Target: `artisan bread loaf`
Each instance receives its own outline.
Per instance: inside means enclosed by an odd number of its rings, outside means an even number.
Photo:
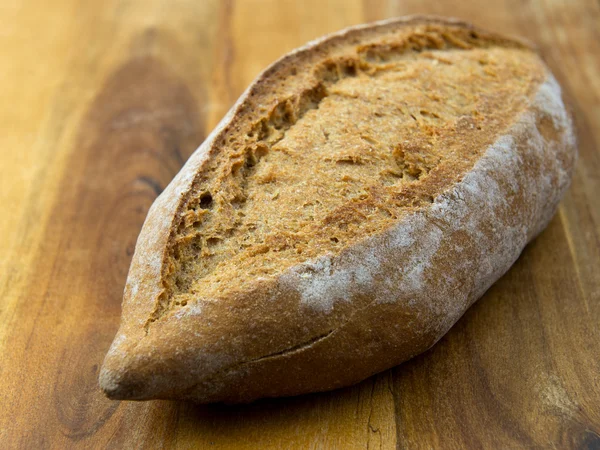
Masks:
[[[187,399],[199,402],[247,402],[261,397],[286,396],[347,386],[411,358],[432,346],[518,257],[524,246],[547,225],[570,181],[576,152],[572,121],[565,108],[559,85],[535,51],[527,43],[490,33],[458,21],[426,17],[408,17],[351,28],[316,41],[281,58],[262,73],[154,203],[140,233],[125,289],[121,326],[105,360],[100,377],[101,388],[113,399]]]

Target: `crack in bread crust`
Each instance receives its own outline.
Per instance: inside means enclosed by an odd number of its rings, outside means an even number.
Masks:
[[[217,138],[209,160],[197,176],[173,227],[162,272],[163,290],[145,327],[176,309],[201,301],[214,301],[232,289],[225,280],[237,280],[234,289],[245,289],[255,280],[273,275],[319,254],[336,253],[398,220],[403,214],[430,205],[436,196],[467,172],[493,136],[508,126],[510,118],[525,107],[527,98],[544,76],[532,67],[522,67],[521,79],[504,88],[503,98],[498,97],[499,85],[532,53],[522,45],[459,26],[422,24],[397,30],[381,38],[334,47],[327,56],[317,55],[315,61],[273,68],[240,108],[241,112]],[[456,83],[466,81],[448,76],[440,82],[440,73],[466,70],[478,71],[471,78],[473,89],[460,87],[470,95],[459,94]],[[317,187],[306,186],[302,163],[319,169],[308,174]],[[353,129],[341,129],[337,124],[349,118]],[[486,121],[492,110],[500,110],[496,121]],[[429,71],[428,85],[423,87],[423,71]],[[420,87],[425,93],[411,97]],[[332,183],[319,183],[319,175]],[[311,151],[321,145],[321,152]]]

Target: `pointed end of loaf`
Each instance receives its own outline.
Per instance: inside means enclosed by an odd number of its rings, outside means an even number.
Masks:
[[[114,400],[139,400],[146,399],[150,388],[152,384],[151,376],[147,376],[152,373],[148,358],[144,357],[137,344],[128,341],[122,335],[118,335],[105,358],[99,376],[99,385],[107,397]]]
[[[103,368],[100,374],[99,383],[102,390],[107,397],[112,400],[121,400],[130,399],[130,390],[123,381],[124,378],[121,372],[105,368]]]
[[[100,386],[104,393],[109,399],[116,400],[133,400],[143,398],[145,389],[142,381],[133,369],[132,365],[124,364],[115,365],[108,356],[100,373],[99,382]]]

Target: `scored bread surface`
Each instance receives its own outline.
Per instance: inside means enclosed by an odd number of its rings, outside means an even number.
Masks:
[[[352,28],[314,42],[280,59],[259,76],[153,205],[139,237],[124,294],[122,323],[101,372],[100,383],[109,397],[128,399],[179,398],[202,402],[223,401],[231,402],[325,390],[352,384],[426,350],[442,336],[475,300],[512,265],[526,244],[546,226],[570,180],[575,154],[573,127],[562,100],[560,87],[537,55],[528,45],[474,28],[462,22],[414,16]]]

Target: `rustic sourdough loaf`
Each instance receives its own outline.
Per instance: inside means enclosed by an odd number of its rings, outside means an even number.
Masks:
[[[518,257],[524,246],[546,226],[570,180],[576,152],[572,122],[564,106],[559,86],[543,62],[526,43],[492,34],[458,21],[424,17],[409,17],[355,27],[326,37],[284,56],[259,76],[152,206],[140,235],[125,289],[121,326],[101,370],[100,383],[107,396],[117,399],[179,398],[203,402],[240,402],[267,396],[285,396],[346,386],[400,363],[432,346]]]

